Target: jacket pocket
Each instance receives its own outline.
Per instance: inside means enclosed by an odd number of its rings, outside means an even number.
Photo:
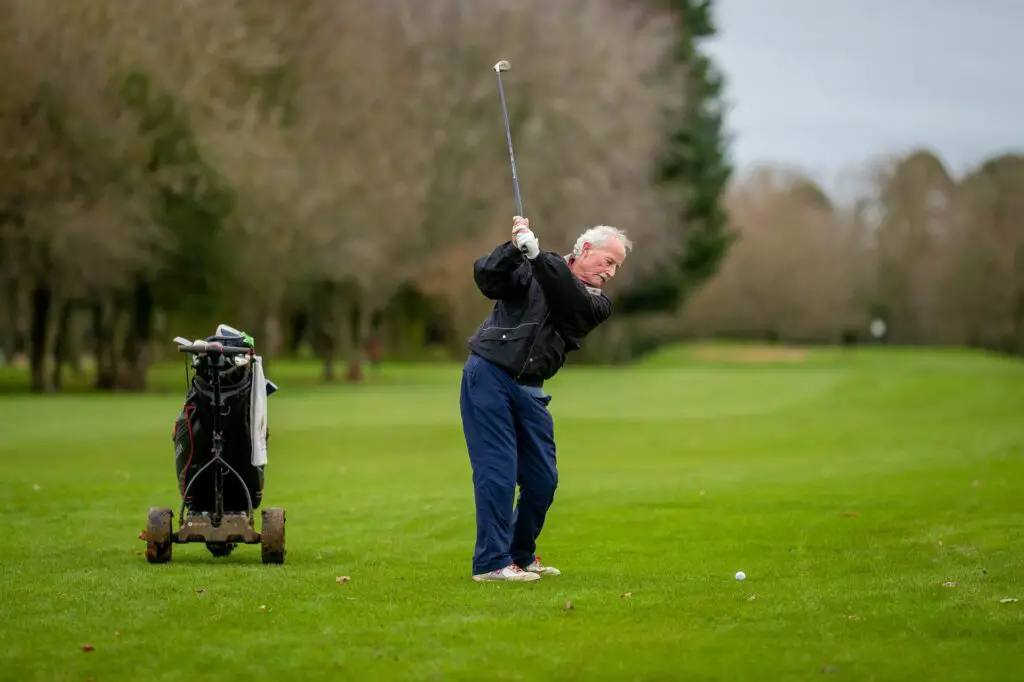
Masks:
[[[496,342],[500,344],[519,341],[530,337],[537,329],[537,323],[526,323],[513,327],[498,327],[494,326],[483,329],[479,332],[478,338],[485,341],[492,342]]]
[[[524,375],[536,378],[549,379],[561,368],[565,358],[566,346],[564,339],[555,331],[548,328],[532,347],[522,366]]]

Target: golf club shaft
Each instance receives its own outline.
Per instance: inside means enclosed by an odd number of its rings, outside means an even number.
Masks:
[[[509,121],[505,99],[501,79],[500,70],[496,69],[498,83],[498,87],[506,134],[514,188],[517,211],[517,215],[523,216],[523,210],[512,141]]]

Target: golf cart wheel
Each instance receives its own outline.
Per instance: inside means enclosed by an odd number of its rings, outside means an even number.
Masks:
[[[173,511],[169,508],[150,508],[146,528],[146,560],[152,564],[160,564],[170,562],[172,555],[172,529]]]
[[[262,511],[261,541],[262,563],[284,564],[285,552],[285,510],[280,508],[272,508]]]
[[[214,542],[207,542],[206,546],[210,553],[215,557],[225,557],[230,555],[236,547],[236,543]]]

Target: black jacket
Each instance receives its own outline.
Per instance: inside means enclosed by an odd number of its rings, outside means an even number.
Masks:
[[[509,240],[474,263],[474,278],[480,292],[496,302],[491,313],[469,340],[467,345],[471,351],[499,366],[519,383],[538,386],[551,377],[562,367],[569,352],[577,350],[586,335],[610,316],[612,303],[602,291],[587,286],[573,274],[563,256],[542,250],[534,260],[528,260]]]

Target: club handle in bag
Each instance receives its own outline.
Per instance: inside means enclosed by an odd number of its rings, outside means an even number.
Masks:
[[[219,343],[210,343],[208,344],[192,344],[179,346],[179,352],[200,355],[209,355],[214,356],[221,355],[231,357],[241,355],[248,355],[252,353],[252,348],[242,347],[225,346]]]

